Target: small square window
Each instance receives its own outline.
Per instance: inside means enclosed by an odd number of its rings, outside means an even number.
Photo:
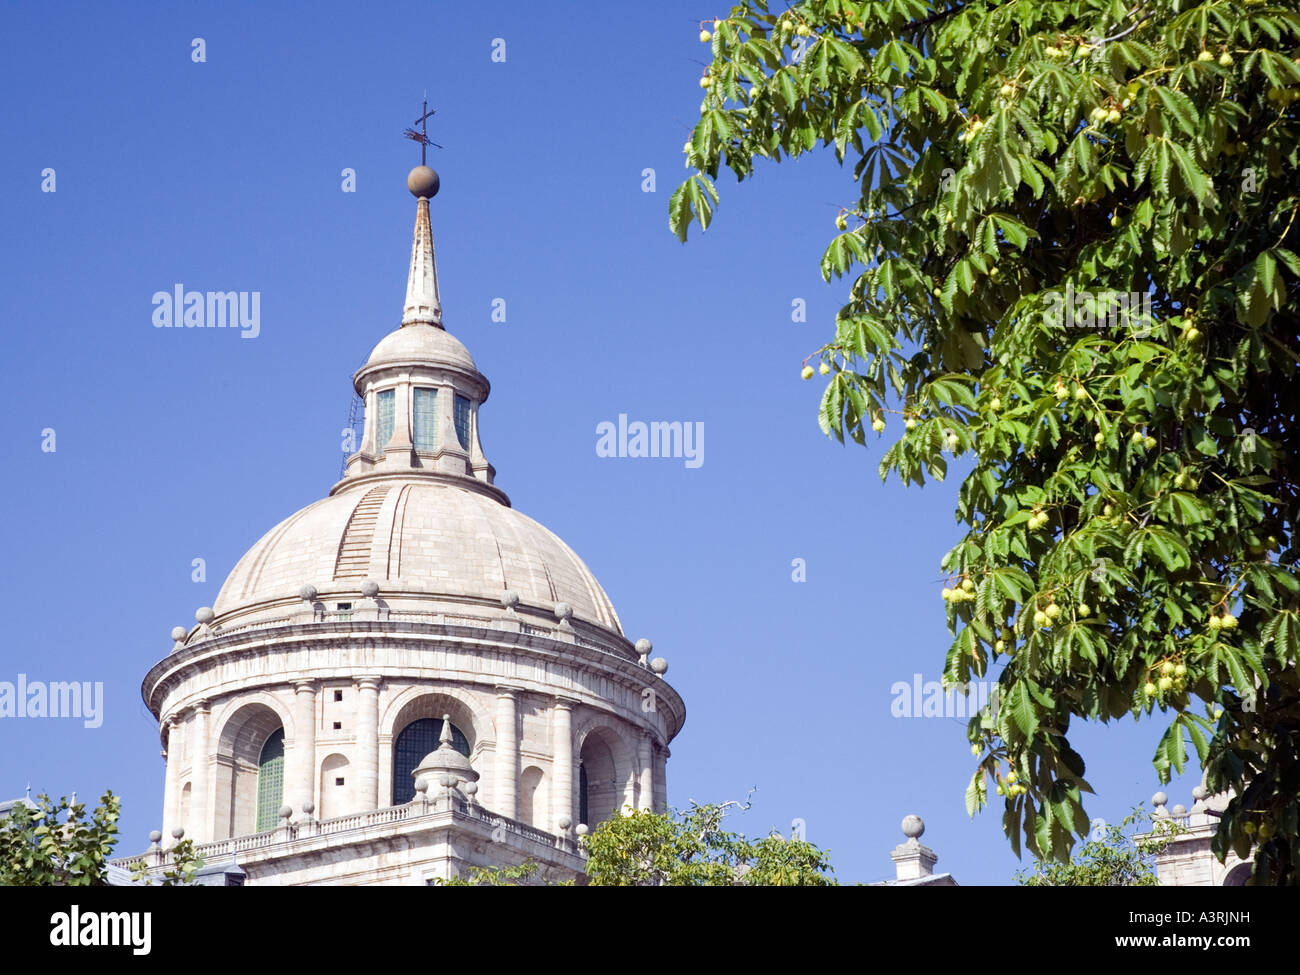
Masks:
[[[343,786],[345,781],[344,777],[335,777],[335,786]]]
[[[341,611],[353,609],[351,602],[341,602],[336,605],[337,609]]]
[[[341,730],[342,724],[341,726],[341,721],[334,721],[332,724],[332,730]]]
[[[343,692],[340,690],[335,690],[333,693],[333,702],[341,702],[343,699]]]

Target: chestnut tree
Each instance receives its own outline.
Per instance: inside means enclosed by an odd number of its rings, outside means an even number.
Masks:
[[[724,166],[744,181],[758,162],[832,151],[846,170],[846,200],[820,264],[824,278],[845,280],[847,296],[815,358],[827,380],[818,418],[828,436],[881,446],[880,474],[919,485],[964,459],[956,516],[965,533],[944,558],[947,619],[954,635],[944,674],[951,683],[997,672],[1001,705],[969,722],[977,766],[966,793],[972,815],[997,791],[1011,847],[1061,862],[1087,830],[1085,760],[1069,743],[1071,721],[1151,716],[1166,726],[1152,761],[1162,782],[1196,753],[1212,789],[1233,794],[1213,842],[1216,854],[1254,855],[1255,882],[1294,883],[1300,851],[1300,585],[1296,571],[1297,324],[1300,17],[1293,5],[1262,0],[808,0],[790,5],[745,0],[699,28],[710,52],[699,119],[684,152],[692,173],[671,196],[670,225],[683,241],[692,222],[707,230],[719,199],[714,180]]]

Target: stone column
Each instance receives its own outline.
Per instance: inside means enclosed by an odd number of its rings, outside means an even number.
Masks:
[[[381,678],[371,676],[355,677],[358,690],[358,698],[356,724],[357,762],[356,777],[357,781],[354,797],[357,812],[366,812],[379,808],[378,793],[378,697]]]
[[[651,810],[653,805],[653,775],[652,740],[650,732],[643,732],[638,745],[639,784],[637,800],[637,808],[643,810]]]
[[[666,763],[670,753],[669,748],[665,745],[658,749],[654,757],[654,810],[659,813],[667,812],[666,769]]]
[[[518,689],[507,687],[497,687],[495,723],[497,738],[495,762],[494,803],[498,813],[512,819],[518,818],[517,789],[519,758],[519,745],[516,694]]]
[[[573,702],[563,698],[557,699],[553,707],[552,733],[554,741],[552,806],[552,819],[554,830],[559,831],[559,821],[568,817],[570,831],[576,824],[576,817],[574,795],[574,768],[572,726],[572,712]]]
[[[313,680],[295,682],[294,714],[293,714],[295,737],[292,775],[286,775],[286,786],[283,800],[297,811],[302,812],[307,801],[314,802],[315,784],[315,746],[316,684]]]
[[[169,847],[173,842],[170,832],[179,823],[180,801],[178,778],[181,759],[180,737],[176,717],[173,715],[166,720],[167,736],[166,748],[161,753],[165,759],[165,787],[163,819],[161,830],[163,835],[162,844]]]
[[[209,806],[209,785],[211,774],[210,752],[208,738],[208,725],[210,713],[210,702],[204,700],[197,702],[193,719],[193,739],[191,753],[192,780],[189,822],[185,823],[186,837],[197,842],[207,842],[211,840],[211,816]]]

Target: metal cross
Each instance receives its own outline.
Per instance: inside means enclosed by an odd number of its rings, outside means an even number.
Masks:
[[[405,137],[421,144],[421,165],[426,165],[426,147],[431,146],[438,148],[443,148],[438,144],[429,140],[427,136],[427,119],[435,114],[436,110],[429,110],[427,104],[427,94],[423,103],[423,115],[415,120],[414,124],[420,126],[419,132],[413,128],[406,129],[404,133]]]

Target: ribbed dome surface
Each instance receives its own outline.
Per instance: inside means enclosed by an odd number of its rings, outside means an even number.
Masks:
[[[305,584],[322,590],[357,587],[367,578],[379,582],[382,593],[404,591],[437,595],[486,597],[497,601],[507,589],[517,593],[522,602],[548,608],[568,602],[575,617],[622,633],[617,616],[603,589],[578,556],[553,533],[535,521],[484,494],[450,484],[412,479],[363,484],[307,506],[272,529],[247,552],[227,578],[213,607],[217,616],[270,599],[294,598]]]

